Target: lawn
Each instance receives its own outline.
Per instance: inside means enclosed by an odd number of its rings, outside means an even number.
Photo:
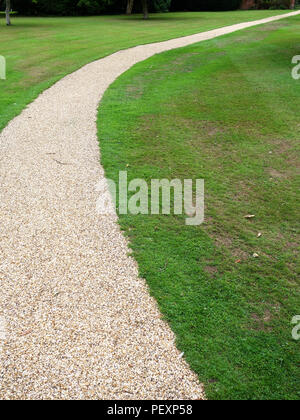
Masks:
[[[219,13],[175,13],[154,15],[148,22],[143,21],[140,16],[127,17],[123,16],[112,16],[65,18],[13,18],[13,26],[8,28],[4,25],[5,21],[1,19],[0,33],[1,41],[0,54],[6,58],[8,70],[6,81],[0,80],[0,130],[43,90],[65,75],[79,68],[85,64],[122,49],[145,43],[160,41],[191,34],[244,21],[254,20],[282,13],[286,11],[238,11]]]
[[[206,185],[206,210],[205,223],[197,227],[186,226],[182,216],[120,216],[120,225],[129,239],[133,254],[138,262],[141,276],[145,278],[164,316],[176,334],[178,347],[204,384],[209,399],[300,399],[299,343],[291,338],[291,319],[299,312],[299,207],[299,120],[300,82],[291,79],[292,57],[300,54],[299,16],[155,56],[135,66],[116,81],[105,94],[99,112],[98,122],[102,161],[108,177],[117,181],[119,170],[127,170],[129,180],[137,178],[147,179],[204,178]],[[249,214],[256,215],[251,220],[244,217]]]

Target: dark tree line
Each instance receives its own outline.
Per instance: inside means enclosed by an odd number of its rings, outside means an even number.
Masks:
[[[241,7],[245,8],[252,7],[263,8],[274,7],[285,8],[292,7],[294,0],[0,0],[3,6],[2,10],[6,9],[6,16],[7,24],[10,25],[10,13],[11,9],[23,15],[58,15],[63,16],[86,15],[127,13],[127,14],[143,12],[145,18],[148,18],[150,12],[181,11],[185,10],[189,11],[214,10],[233,10]]]
[[[0,4],[11,3],[8,7],[8,11],[12,9],[22,15],[56,15],[67,16],[84,15],[109,14],[131,13],[132,12],[140,13],[144,10],[146,16],[148,14],[148,10],[152,12],[160,12],[169,11],[170,9],[171,0],[132,0],[128,2],[125,0],[0,0]]]
[[[11,3],[8,8],[19,12],[19,14],[32,15],[84,15],[106,13],[123,13],[140,12],[144,11],[147,16],[148,11],[155,12],[191,10],[227,10],[239,8],[241,0],[7,0],[7,3]],[[0,0],[4,5],[6,0]]]

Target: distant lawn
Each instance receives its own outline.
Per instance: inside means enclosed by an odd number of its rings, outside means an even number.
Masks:
[[[16,115],[43,90],[65,75],[92,61],[122,49],[145,43],[166,40],[172,38],[191,34],[244,21],[254,20],[286,12],[282,11],[238,11],[223,13],[182,13],[160,14],[154,15],[148,22],[144,22],[140,16],[127,17],[123,16],[111,16],[68,18],[23,18],[13,17],[13,26],[7,29],[3,16],[0,21],[0,55],[5,56],[7,60],[8,72],[6,81],[0,80],[0,131]]]
[[[178,346],[205,385],[207,396],[212,399],[300,399],[299,344],[291,338],[291,318],[300,313],[299,276],[299,209],[300,125],[299,121],[300,83],[291,78],[291,57],[300,54],[300,17],[295,17],[156,56],[136,66],[118,79],[106,93],[99,112],[99,131],[102,159],[108,178],[118,179],[118,170],[128,170],[129,179],[204,178],[206,183],[206,223],[199,227],[187,227],[182,216],[121,216],[120,222],[129,239],[142,276],[146,279],[165,317],[176,334]],[[256,216],[251,221],[245,218],[248,213]]]

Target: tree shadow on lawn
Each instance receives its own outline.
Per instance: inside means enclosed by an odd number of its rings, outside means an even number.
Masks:
[[[135,14],[135,15],[128,16],[124,15],[118,15],[114,16],[115,20],[130,21],[139,21],[141,20],[147,22],[159,21],[166,22],[178,22],[189,21],[189,22],[193,21],[197,22],[206,20],[208,19],[204,16],[192,16],[174,16],[170,14],[166,14],[165,16],[159,15],[151,14],[148,20],[143,19],[143,15],[139,14]]]

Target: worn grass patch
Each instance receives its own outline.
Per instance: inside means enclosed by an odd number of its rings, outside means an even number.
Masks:
[[[201,227],[186,227],[182,216],[121,216],[120,225],[129,238],[142,275],[146,279],[165,317],[176,334],[178,347],[184,352],[187,360],[205,384],[208,397],[214,399],[300,399],[299,344],[291,338],[291,318],[299,312],[299,143],[300,131],[299,118],[300,82],[291,78],[291,59],[300,49],[299,16],[283,22],[259,27],[160,55],[137,65],[114,83],[105,95],[100,109],[98,125],[103,164],[108,177],[117,180],[119,170],[128,170],[129,179],[176,178],[204,178],[206,183],[206,221]],[[252,220],[244,217],[249,214],[256,215]]]

